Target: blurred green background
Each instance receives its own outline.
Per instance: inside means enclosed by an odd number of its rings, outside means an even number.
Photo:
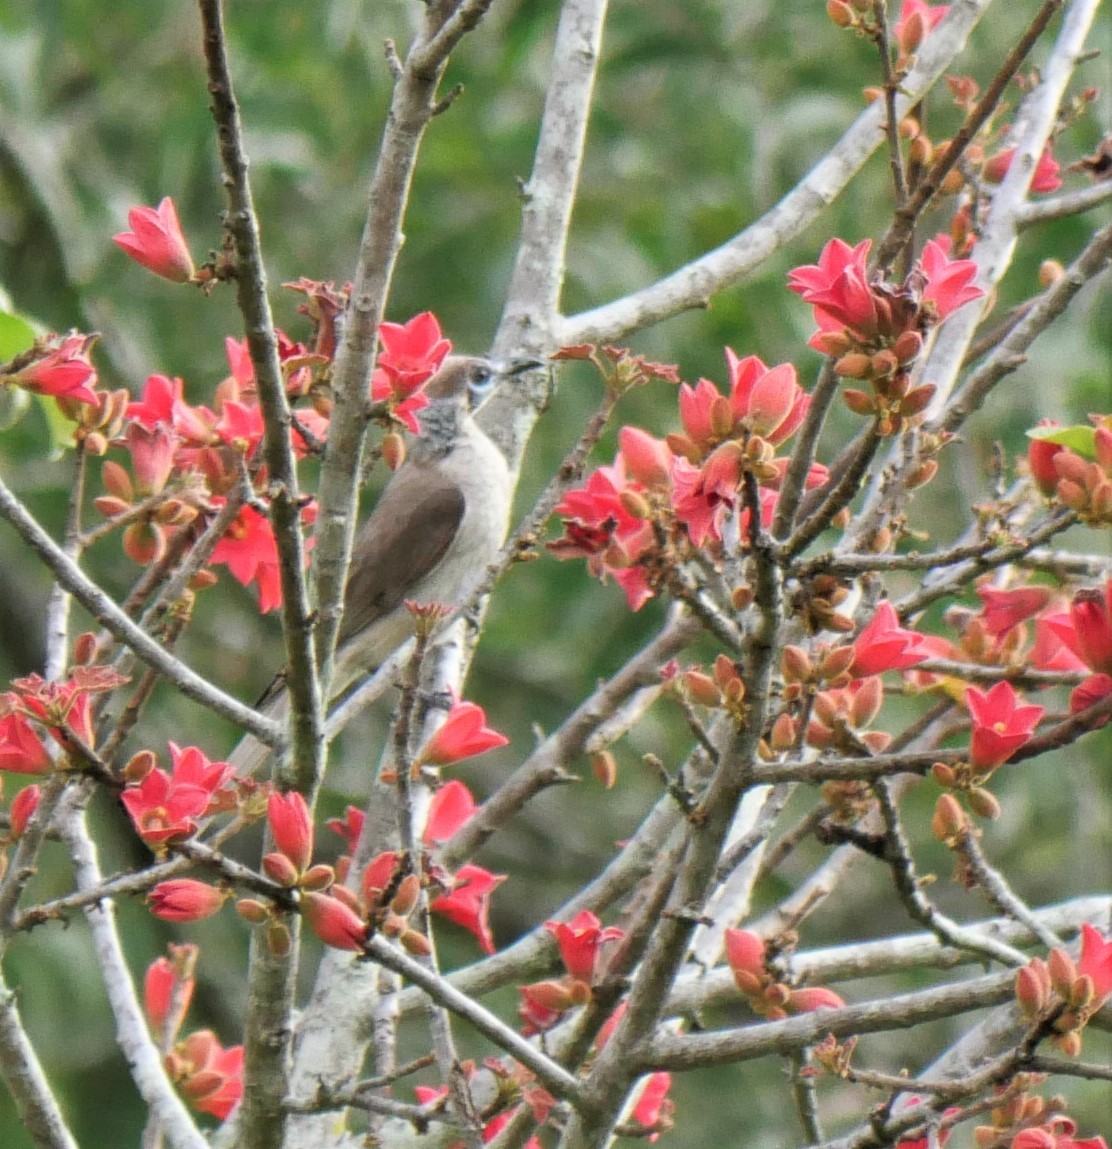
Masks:
[[[81,0],[8,0],[0,9],[0,280],[15,307],[51,330],[98,330],[101,385],[138,389],[151,371],[183,376],[190,401],[201,403],[227,372],[222,339],[241,332],[229,290],[205,299],[145,274],[110,243],[131,206],[174,196],[196,257],[219,245],[222,200],[194,8],[177,0],[117,0],[108,8]],[[791,188],[858,113],[863,85],[878,82],[870,47],[827,22],[821,1],[642,0],[613,7],[569,252],[565,307],[568,314],[640,287],[732,236]],[[228,6],[231,46],[277,319],[296,339],[306,333],[284,280],[349,278],[389,90],[383,40],[407,41],[420,6],[391,0],[263,0]],[[499,0],[479,33],[465,40],[446,77],[466,92],[426,135],[389,315],[397,321],[431,308],[460,349],[482,351],[497,325],[519,227],[518,181],[529,176],[558,6],[538,0]],[[581,565],[543,560],[514,569],[496,594],[469,692],[514,744],[460,772],[480,796],[603,675],[619,666],[660,621],[660,603],[631,617],[617,588],[591,583]],[[43,927],[12,945],[5,968],[83,1148],[137,1146],[143,1117],[113,1040],[113,1028],[81,921]],[[496,895],[494,932],[507,942],[541,921],[607,859],[656,797],[656,784],[638,761],[648,750],[675,764],[686,746],[676,715],[659,705],[619,750],[620,786],[605,797],[593,779],[544,795],[478,859],[514,879]],[[917,525],[943,541],[989,488],[984,469],[998,440],[1013,457],[1040,415],[1071,421],[1112,408],[1112,319],[1108,289],[1085,291],[1069,318],[1041,339],[1026,366],[1001,386],[916,503]],[[1071,751],[1000,775],[1004,817],[987,831],[986,846],[1031,904],[1111,888],[1112,738],[1108,731]],[[684,377],[723,379],[722,346],[815,373],[809,310],[785,290],[784,275],[836,234],[852,242],[882,232],[891,200],[879,154],[826,216],[742,286],[719,294],[709,311],[682,316],[634,338],[636,351],[679,364]],[[771,1061],[677,1080],[677,1127],[666,1143],[680,1147],[799,1144],[781,1065]],[[245,929],[230,913],[181,933],[157,924],[139,903],[119,907],[137,973],[176,936],[203,945],[191,1028],[211,1025],[228,1044],[239,1040]],[[203,597],[182,653],[246,700],[254,697],[280,660],[276,620],[257,618],[250,593],[230,581]],[[47,575],[0,529],[0,681],[40,668]],[[48,428],[36,406],[0,436],[3,476],[55,531],[63,520],[72,461],[48,456]],[[877,868],[862,864],[850,899],[834,896],[804,928],[806,946],[910,930]],[[598,380],[571,365],[532,442],[519,500],[523,512],[598,400]],[[197,743],[215,758],[229,750],[234,733],[179,697],[163,690],[131,744]],[[1041,259],[1071,259],[1105,211],[1029,231],[1000,296],[1000,310],[1033,291]],[[957,70],[983,81],[1038,5],[1029,0],[994,5]],[[375,761],[385,718],[374,714],[345,740],[325,803],[331,813],[356,798]],[[955,916],[980,917],[986,906],[948,883],[950,861],[925,832],[933,797],[926,786],[909,800],[922,870],[938,872],[937,900]],[[926,1032],[865,1040],[861,1063],[915,1069],[957,1029],[941,1022]],[[659,383],[625,400],[619,417],[660,433],[676,425],[674,390]],[[94,806],[107,866],[141,866],[145,855],[110,802]],[[1090,151],[1110,126],[1107,98],[1057,144],[1063,165]],[[110,540],[90,553],[87,567],[121,598],[136,573]],[[758,909],[775,904],[823,856],[812,844],[758,891]],[[876,1099],[822,1082],[819,1093],[831,1131]],[[1067,1087],[1083,1132],[1096,1132],[1108,1101],[1103,1087]],[[0,1147],[30,1144],[0,1090]],[[43,897],[66,890],[66,866],[46,864],[32,890]],[[940,94],[930,105],[930,133],[943,139],[958,119]],[[1083,65],[1075,85],[1110,86],[1106,56]],[[449,934],[446,960],[457,965],[478,956],[469,937]],[[923,978],[848,987],[850,1000],[924,982]],[[1085,1055],[1108,1057],[1107,1036],[1090,1033]],[[1073,537],[1077,548],[1109,547],[1108,533]],[[854,420],[837,414],[827,441],[845,434]],[[1107,11],[1093,46],[1112,48]],[[788,813],[805,813],[815,796],[802,792]],[[516,1001],[508,990],[494,1000],[511,1015]],[[598,453],[610,461],[613,434]]]

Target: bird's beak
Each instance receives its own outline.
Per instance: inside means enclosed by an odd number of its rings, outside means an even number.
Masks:
[[[501,365],[500,374],[507,376],[515,376],[529,371],[543,368],[548,365],[543,361],[533,358],[514,358],[504,361]]]

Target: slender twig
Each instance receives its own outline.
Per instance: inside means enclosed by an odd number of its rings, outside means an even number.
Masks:
[[[249,177],[240,116],[232,82],[223,23],[222,0],[199,0],[207,75],[228,203],[225,225],[235,246],[237,301],[244,323],[265,428],[264,453],[269,475],[269,511],[279,557],[283,631],[288,666],[286,684],[290,700],[291,765],[293,786],[311,797],[320,782],[324,767],[323,710],[321,685],[318,678],[305,569],[305,542],[301,521],[303,507],[291,437],[291,414],[278,354],[278,344],[267,294],[267,279]]]
[[[887,267],[902,248],[916,221],[933,199],[946,176],[955,166],[979,130],[995,110],[1005,90],[1062,4],[1065,0],[1046,0],[1020,39],[1012,48],[962,125],[933,163],[905,204],[897,209],[892,225],[879,245],[875,256],[877,267]]]
[[[968,826],[960,833],[956,849],[970,872],[995,908],[1027,926],[1043,944],[1049,948],[1062,945],[1061,940],[1041,923],[1028,906],[1013,892],[1002,874],[990,864],[982,849],[974,827]]]
[[[686,310],[706,306],[715,293],[739,282],[810,225],[839,195],[884,140],[880,129],[885,110],[878,101],[864,111],[813,169],[772,209],[721,247],[705,254],[656,283],[617,300],[564,320],[557,332],[559,344],[614,341]],[[902,115],[920,100],[949,67],[992,0],[969,0],[951,5],[948,17],[921,46],[914,67],[902,81],[896,114]]]
[[[1037,224],[1061,219],[1090,210],[1112,200],[1112,181],[1106,179],[1089,187],[1073,190],[1025,204],[1016,213],[1015,223],[1018,231],[1022,231]]]
[[[133,650],[140,659],[161,674],[186,696],[226,718],[269,745],[277,744],[281,736],[277,725],[212,685],[168,652],[141,629],[65,555],[65,554],[0,479],[0,513],[16,530],[24,541],[50,569],[60,584],[70,592],[93,617],[120,641]]]

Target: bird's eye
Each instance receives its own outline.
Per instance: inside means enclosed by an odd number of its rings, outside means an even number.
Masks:
[[[477,406],[490,392],[493,386],[495,378],[495,372],[490,365],[478,364],[470,369],[468,377],[468,388],[471,407]]]

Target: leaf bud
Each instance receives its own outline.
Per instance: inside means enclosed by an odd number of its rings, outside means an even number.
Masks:
[[[732,590],[730,597],[731,606],[735,612],[740,612],[748,608],[753,603],[754,593],[752,588],[746,585],[739,585]]]
[[[933,459],[926,459],[908,473],[904,482],[905,490],[911,490],[926,485],[935,477],[939,469],[939,463]]]
[[[909,158],[912,162],[920,166],[928,165],[933,158],[934,154],[933,146],[929,138],[925,135],[920,135],[913,140],[908,150]]]

